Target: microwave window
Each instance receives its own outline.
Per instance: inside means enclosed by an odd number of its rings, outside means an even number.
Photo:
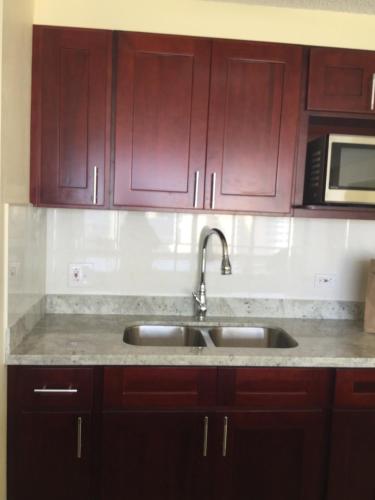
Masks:
[[[360,190],[375,190],[375,145],[332,143],[330,178],[330,188]]]

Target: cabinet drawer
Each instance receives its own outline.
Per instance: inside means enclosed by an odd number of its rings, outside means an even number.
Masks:
[[[93,372],[92,368],[64,368],[28,367],[16,367],[16,370],[9,369],[10,383],[15,384],[17,404],[20,410],[87,410],[92,407],[93,395]]]
[[[215,403],[216,380],[216,368],[203,368],[137,367],[125,368],[117,367],[115,368],[105,368],[104,375],[104,409],[142,408],[149,407],[156,408],[180,407],[191,408],[211,405]]]
[[[218,387],[219,404],[223,406],[230,406],[253,409],[276,409],[327,408],[332,398],[332,381],[333,375],[330,370],[322,369],[304,369],[294,368],[290,369],[278,368],[242,368],[236,369],[224,368],[219,370]]]
[[[336,376],[335,399],[334,403],[336,408],[346,408],[369,409],[375,408],[375,369],[343,369],[341,370],[337,370]]]

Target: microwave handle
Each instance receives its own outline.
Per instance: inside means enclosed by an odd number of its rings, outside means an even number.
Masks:
[[[372,76],[372,83],[371,100],[371,111],[374,111],[375,109],[375,72]]]

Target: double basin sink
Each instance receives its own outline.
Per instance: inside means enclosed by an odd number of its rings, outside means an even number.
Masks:
[[[294,338],[280,328],[272,328],[257,326],[196,327],[172,325],[142,325],[126,327],[123,339],[125,343],[138,346],[179,347],[206,347],[239,348],[292,348],[298,345]]]

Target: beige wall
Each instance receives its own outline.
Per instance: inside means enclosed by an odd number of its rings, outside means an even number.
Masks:
[[[6,242],[4,224],[4,206],[2,192],[3,179],[2,172],[2,166],[0,161],[0,500],[6,500],[6,380],[5,353],[6,299],[6,286],[4,280],[5,266],[4,255]],[[3,0],[0,0],[0,93],[1,91],[2,69],[2,37],[3,15]],[[1,151],[1,139],[2,121],[0,118],[0,153]],[[1,113],[2,102],[0,98],[0,117]]]
[[[33,0],[4,0],[3,46],[2,57],[3,62],[2,85],[2,140],[1,161],[3,169],[3,201],[9,203],[29,203],[29,175],[30,99],[32,31],[33,5]]]
[[[0,0],[1,12],[0,28],[1,58],[1,96],[0,103],[1,109],[0,136],[1,140],[0,153],[1,162],[0,215],[0,354],[0,500],[6,500],[6,374],[4,362],[4,335],[6,322],[7,296],[7,286],[5,258],[7,257],[7,208],[3,203],[29,203],[29,144],[31,61],[31,41],[33,9],[33,0]]]
[[[285,9],[251,5],[245,0],[72,0],[35,0],[35,9],[34,22],[41,24],[60,25],[156,32],[186,34],[244,39],[278,41],[285,42],[334,46],[375,49],[375,16],[322,11],[311,11],[299,9]]]

